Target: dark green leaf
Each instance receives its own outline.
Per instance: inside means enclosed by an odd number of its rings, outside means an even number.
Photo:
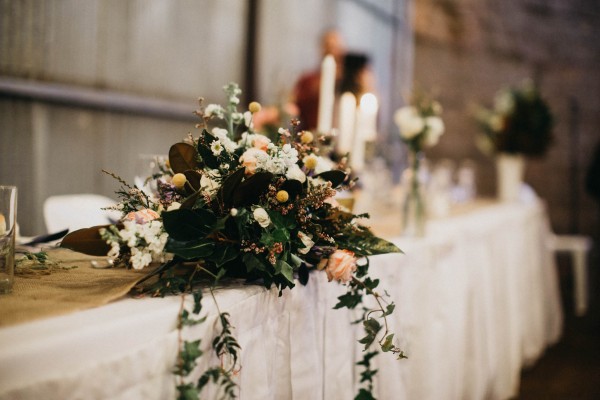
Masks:
[[[217,198],[218,202],[228,208],[234,203],[234,196],[238,187],[243,179],[245,172],[245,168],[240,168],[226,177],[223,182],[217,194]]]
[[[217,267],[221,267],[224,264],[235,259],[239,254],[239,250],[235,246],[231,245],[220,244],[215,247],[214,252],[208,259],[216,264]]]
[[[198,390],[193,384],[187,383],[189,384],[185,384],[179,385],[177,387],[178,395],[177,400],[198,400],[200,394]]]
[[[215,169],[219,168],[220,164],[218,157],[214,155],[210,147],[213,141],[218,140],[204,129],[201,137],[198,142],[198,152],[201,157],[203,162],[210,168]]]
[[[169,161],[171,169],[176,173],[183,173],[188,170],[193,170],[197,168],[197,159],[198,153],[192,145],[185,143],[177,143],[172,145],[169,151]]]
[[[250,253],[246,253],[243,258],[244,265],[246,266],[247,272],[251,272],[252,270],[256,269],[260,271],[265,271],[266,269],[264,264],[254,255]]]
[[[206,258],[210,256],[213,252],[215,247],[215,243],[209,240],[201,239],[183,242],[174,240],[169,237],[165,250],[187,260]]]
[[[384,314],[384,316],[387,316],[392,314],[395,308],[395,304],[393,303],[392,303],[388,305],[387,304],[386,311]]]
[[[371,392],[364,388],[362,388],[358,391],[360,392],[355,396],[354,400],[376,400],[373,396]]]
[[[178,241],[188,241],[204,237],[212,231],[212,227],[216,222],[216,217],[212,211],[205,209],[197,209],[193,210],[181,208],[177,210],[164,212],[161,214],[164,227],[170,237]]]
[[[341,308],[346,307],[350,309],[354,309],[361,302],[362,298],[360,295],[354,293],[348,292],[338,297],[339,302],[334,306],[334,309],[337,309]]]

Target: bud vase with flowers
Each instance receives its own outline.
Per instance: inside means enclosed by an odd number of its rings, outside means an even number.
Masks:
[[[398,109],[394,115],[395,122],[398,127],[401,139],[407,144],[408,149],[409,167],[404,173],[403,180],[404,187],[403,194],[403,233],[408,236],[421,237],[425,235],[426,212],[426,206],[424,194],[424,184],[421,171],[424,157],[423,152],[425,148],[435,146],[446,129],[440,116],[442,109],[441,105],[437,102],[424,97],[417,97],[413,104]]]
[[[480,125],[483,133],[477,137],[477,144],[484,153],[496,155],[497,177],[497,189],[499,200],[508,201],[517,200],[523,178],[525,166],[525,157],[538,157],[544,155],[552,140],[552,130],[553,120],[551,112],[547,104],[542,98],[535,84],[530,80],[526,80],[516,87],[504,88],[495,95],[493,110],[481,108],[477,110],[476,118]]]

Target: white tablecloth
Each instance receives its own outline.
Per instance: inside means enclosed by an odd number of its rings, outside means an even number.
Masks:
[[[535,361],[548,345],[558,340],[563,326],[555,264],[545,242],[549,231],[545,210],[540,203],[493,205],[461,216],[430,222],[426,239],[395,239],[405,253],[372,257],[370,273],[379,278],[397,306],[390,321],[410,359],[398,361],[388,354],[378,355],[375,394],[379,399],[506,399],[518,393],[520,368]],[[181,296],[161,299],[125,299],[100,308],[11,327],[0,330],[0,399],[169,399],[175,396],[172,370],[176,359],[178,338],[176,325]],[[242,347],[241,360],[242,368],[236,377],[240,386],[239,399],[352,399],[355,393],[357,368],[353,365],[361,356],[355,336],[360,333],[348,323],[355,317],[345,310],[332,310],[336,297],[346,291],[339,284],[327,283],[324,273],[313,273],[308,286],[299,285],[279,298],[276,291],[253,286],[233,286],[217,291],[219,307],[230,313],[236,336]],[[204,324],[185,330],[184,335],[189,339],[203,338],[202,344],[208,355],[215,308],[207,295],[204,300],[205,308],[212,316]],[[214,357],[203,357],[201,362],[218,362]]]

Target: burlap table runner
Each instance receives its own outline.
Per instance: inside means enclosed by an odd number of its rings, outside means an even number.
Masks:
[[[61,248],[48,251],[48,255],[51,260],[60,261],[59,268],[54,268],[50,274],[16,274],[13,290],[11,294],[0,295],[0,326],[7,326],[43,318],[60,315],[103,305],[120,298],[127,294],[135,284],[149,272],[148,270],[137,271],[120,268],[97,269],[92,267],[91,260],[98,260],[98,257],[93,257]],[[71,266],[77,266],[71,269],[63,269]]]

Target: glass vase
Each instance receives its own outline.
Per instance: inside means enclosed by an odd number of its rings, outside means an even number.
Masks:
[[[409,154],[409,167],[404,172],[402,179],[403,183],[402,222],[403,227],[402,232],[404,236],[413,237],[422,237],[425,235],[426,217],[426,208],[424,190],[425,178],[422,170],[423,156],[421,152],[415,152],[411,151]]]

